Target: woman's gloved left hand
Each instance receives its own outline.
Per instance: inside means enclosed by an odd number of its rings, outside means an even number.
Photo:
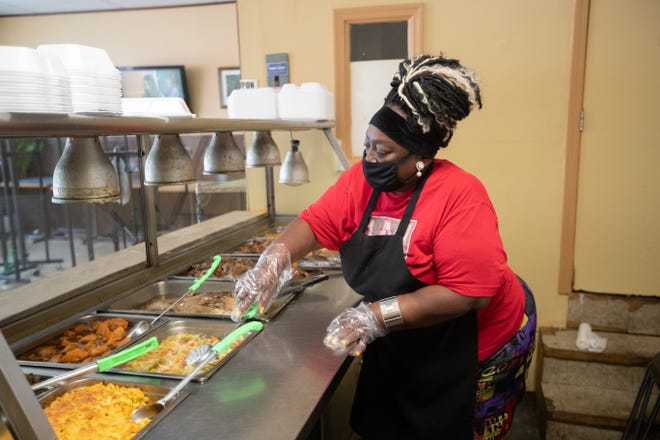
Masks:
[[[358,356],[365,350],[367,345],[377,338],[384,336],[387,332],[369,306],[369,303],[361,302],[357,307],[347,309],[335,318],[330,324],[327,329],[327,334],[324,340],[324,344],[329,348],[341,354],[348,352],[351,356]]]

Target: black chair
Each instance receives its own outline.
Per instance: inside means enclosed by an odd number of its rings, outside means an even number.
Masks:
[[[660,352],[653,359],[647,368],[645,375],[635,401],[623,434],[622,440],[631,440],[660,439],[660,426],[655,424],[660,408],[660,396],[657,397],[649,416],[647,409],[654,389],[660,388]]]

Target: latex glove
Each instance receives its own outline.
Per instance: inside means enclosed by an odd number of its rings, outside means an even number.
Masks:
[[[292,278],[293,272],[289,250],[281,243],[274,243],[267,247],[261,255],[254,268],[246,272],[237,280],[233,294],[236,304],[231,316],[232,320],[239,322],[242,316],[254,303],[258,302],[260,314],[264,312],[270,305],[282,285]]]
[[[324,340],[324,345],[340,354],[348,352],[352,356],[358,356],[365,350],[367,345],[377,338],[386,335],[388,332],[381,324],[376,316],[369,307],[369,303],[361,302],[357,307],[347,309],[335,318],[330,324],[327,329],[327,334]]]

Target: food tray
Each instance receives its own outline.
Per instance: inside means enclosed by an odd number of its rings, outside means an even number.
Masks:
[[[156,336],[161,343],[168,336],[186,333],[192,333],[201,334],[207,336],[214,336],[221,340],[226,335],[236,328],[236,323],[228,321],[219,321],[196,319],[183,319],[177,320],[169,321],[155,330],[148,337]],[[199,374],[192,379],[199,382],[204,382],[226,363],[258,334],[258,332],[250,332],[247,336],[237,347],[233,349],[209,370]],[[143,371],[125,370],[121,366],[108,370],[109,372],[152,377],[175,379],[181,379],[186,375]]]
[[[339,270],[342,268],[340,256],[338,251],[332,251],[324,248],[311,252],[299,260],[298,267],[302,269],[320,269]]]
[[[91,378],[82,378],[63,385],[42,395],[38,399],[44,409],[57,398],[63,395],[67,392],[83,386],[90,386],[99,383],[107,384],[111,383],[124,386],[133,386],[141,389],[151,402],[155,402],[165,396],[172,388],[148,384]],[[177,393],[176,397],[167,404],[163,410],[152,418],[150,422],[139,431],[131,440],[139,439],[143,437],[160,421],[189,395],[190,391],[184,389]]]
[[[234,259],[239,259],[242,265],[246,265],[248,269],[254,267],[258,259],[257,257],[247,255],[221,254],[222,261],[219,267],[207,280],[226,281],[235,281],[245,272],[235,275],[222,275],[223,265],[228,263]],[[318,268],[301,268],[297,268],[293,278],[286,283],[284,288],[304,287],[325,279],[328,277]],[[192,266],[186,270],[170,278],[175,279],[183,279],[190,280],[191,284],[197,277],[197,273],[191,274]],[[195,265],[199,267],[198,272],[203,272],[204,268],[209,268],[212,260],[208,259]]]
[[[259,257],[263,252],[267,246],[273,242],[274,237],[253,237],[228,250],[225,254],[229,255],[238,256],[244,256]]]
[[[70,369],[77,368],[89,362],[60,362],[18,359],[22,356],[25,355],[32,350],[47,343],[55,338],[62,336],[65,331],[75,328],[78,324],[89,324],[93,321],[114,318],[121,318],[126,320],[128,323],[127,333],[139,320],[144,320],[144,316],[136,315],[105,313],[91,313],[89,314],[77,315],[45,329],[10,345],[18,364],[22,366],[32,366],[49,367]],[[136,342],[137,338],[134,340],[126,342],[103,354],[103,356],[110,355],[132,345]],[[156,328],[164,323],[164,321],[157,323]],[[152,329],[144,335],[148,335],[155,329]]]
[[[186,292],[191,285],[191,279],[185,278],[175,278],[156,282],[148,285],[103,307],[102,310],[115,313],[122,313],[156,315],[165,310],[166,305],[173,302]],[[264,321],[271,321],[304,287],[285,287],[265,313],[256,315],[255,318]],[[235,281],[214,281],[208,280],[199,287],[194,296],[200,297],[209,292],[226,291],[233,292]],[[172,317],[211,318],[230,319],[231,310],[227,314],[211,312],[209,313],[176,311],[176,305],[174,310],[168,311],[167,316]],[[162,299],[162,307],[154,310],[141,310],[140,306],[148,302]]]

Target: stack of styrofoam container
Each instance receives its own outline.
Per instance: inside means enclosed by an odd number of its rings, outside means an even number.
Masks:
[[[104,49],[76,44],[44,44],[37,47],[37,52],[46,56],[59,59],[68,77],[72,109],[74,113],[93,114],[109,114],[118,115],[122,113],[121,96],[121,75],[112,62],[108,54]]]
[[[68,80],[61,64],[56,60],[44,57],[33,48],[17,46],[0,46],[0,112],[64,114],[71,112],[71,103]]]
[[[330,120],[334,119],[334,105],[332,93],[322,84],[317,82],[308,82],[303,84],[299,87],[294,84],[284,84],[278,95],[278,114],[281,119],[306,120]]]
[[[228,98],[228,118],[261,119],[313,120],[334,120],[334,102],[332,93],[321,83],[309,82],[298,86],[294,84],[284,84],[281,89],[269,88],[246,88],[234,90]]]
[[[265,88],[247,88],[237,89],[232,92],[228,98],[228,118],[251,119],[278,119],[277,106],[277,94],[274,88],[267,87]]]

